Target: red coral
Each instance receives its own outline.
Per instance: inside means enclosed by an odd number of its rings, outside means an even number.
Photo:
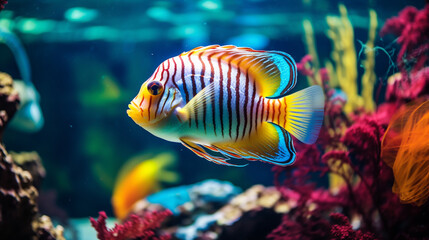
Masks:
[[[381,150],[381,140],[385,131],[382,128],[374,119],[367,117],[363,117],[350,127],[346,132],[344,136],[341,140],[349,149],[351,154],[355,156],[357,160],[366,161],[365,164],[377,164],[373,161],[379,162],[379,157]]]
[[[115,224],[114,228],[109,230],[106,226],[106,221],[107,217],[104,211],[99,212],[99,216],[97,220],[90,218],[91,224],[97,232],[97,238],[101,240],[115,240],[138,239],[143,240],[147,239],[158,240],[166,240],[172,238],[168,235],[164,235],[159,237],[155,236],[154,230],[160,227],[161,223],[168,217],[172,215],[172,213],[169,209],[164,211],[154,212],[146,212],[143,217],[135,215],[131,215],[130,218],[121,225]]]
[[[298,72],[306,76],[313,76],[314,74],[314,72],[310,65],[313,59],[312,60],[312,56],[308,54],[303,57],[300,62],[296,64]]]
[[[396,74],[390,77],[388,83],[386,94],[386,100],[389,101],[401,100],[402,101],[409,101],[415,99],[424,95],[429,95],[429,67],[424,67],[426,68],[421,69],[416,72],[411,74],[410,77],[406,78],[401,74]]]
[[[425,4],[427,5],[420,11],[414,7],[409,6],[403,9],[399,14],[399,16],[388,19],[379,34],[383,36],[389,33],[396,35],[398,38],[397,42],[402,45],[398,55],[397,60],[398,67],[400,68],[402,73],[406,73],[406,68],[409,63],[414,61],[415,58],[419,58],[412,68],[416,69],[420,69],[428,59],[428,55],[423,53],[429,50],[429,27],[429,4]]]
[[[9,2],[6,0],[0,0],[0,11],[4,9],[4,6]]]
[[[340,213],[332,213],[330,216],[331,220],[333,223],[330,230],[331,238],[329,239],[348,240],[367,240],[376,239],[374,234],[370,233],[364,233],[360,230],[353,230],[351,225],[347,217]]]
[[[326,239],[328,235],[329,231],[329,222],[315,214],[315,215],[302,214],[302,212],[300,212],[297,217],[290,218],[292,217],[285,215],[283,217],[282,224],[267,236],[267,239],[278,240],[292,240],[299,239],[303,240],[320,239]]]
[[[315,83],[320,79],[326,96],[324,125],[321,130],[318,141],[313,145],[296,144],[296,164],[288,167],[273,167],[275,184],[285,200],[294,202],[289,213],[284,215],[282,222],[267,238],[276,239],[418,239],[429,235],[429,223],[426,217],[429,213],[429,203],[420,208],[400,203],[398,196],[391,192],[391,187],[394,181],[392,169],[381,160],[381,140],[393,114],[405,103],[419,97],[429,98],[429,67],[425,67],[429,59],[429,4],[422,10],[407,6],[397,17],[390,19],[382,29],[382,35],[392,33],[399,36],[398,41],[401,47],[398,57],[397,64],[401,72],[389,80],[386,95],[387,102],[379,106],[376,113],[371,115],[359,110],[348,116],[343,110],[345,100],[340,97],[336,97],[335,90],[328,85],[329,78],[325,69],[321,69],[317,72],[312,69],[311,56],[306,56],[297,64],[299,72],[307,76]],[[344,185],[333,195],[325,188],[318,188],[326,182],[322,177],[327,173],[339,176],[344,180]],[[359,218],[359,229],[353,229],[349,221],[352,215]],[[339,210],[342,212],[327,217],[331,212]],[[319,176],[317,180],[311,179]]]

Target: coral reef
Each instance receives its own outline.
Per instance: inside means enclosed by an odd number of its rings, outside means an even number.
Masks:
[[[33,219],[37,213],[36,199],[38,194],[36,188],[32,184],[32,178],[30,174],[14,164],[11,156],[7,153],[5,148],[1,144],[0,148],[1,152],[0,154],[1,160],[0,174],[1,178],[0,197],[1,214],[0,229],[1,235],[6,239],[10,239],[17,235],[23,238],[31,239],[34,234],[32,223]]]
[[[420,11],[414,7],[410,6],[403,9],[399,14],[399,16],[388,19],[380,32],[380,36],[383,36],[387,34],[395,34],[398,38],[397,43],[401,45],[397,58],[397,64],[404,78],[408,78],[408,73],[421,69],[427,62],[429,57],[427,53],[429,50],[429,35],[427,34],[429,31],[429,4],[427,3],[424,8]]]
[[[0,114],[0,141],[2,138],[3,132],[7,124],[16,112],[18,108],[19,102],[19,97],[17,92],[13,88],[13,80],[8,74],[0,72],[0,101],[1,105]]]
[[[134,213],[143,218],[146,212],[170,210],[175,213],[160,227],[174,238],[185,239],[304,239],[429,239],[429,213],[427,171],[427,161],[413,156],[427,156],[429,145],[418,136],[424,138],[427,128],[427,107],[421,112],[399,112],[400,118],[394,115],[400,108],[406,108],[408,102],[417,100],[423,102],[429,99],[428,57],[427,36],[421,33],[427,32],[427,6],[421,11],[409,7],[397,17],[387,22],[381,33],[393,33],[402,37],[398,41],[400,48],[396,64],[400,71],[389,78],[385,96],[387,102],[377,105],[373,97],[376,76],[374,70],[377,20],[375,11],[370,11],[369,37],[364,49],[365,59],[362,63],[365,69],[363,74],[358,74],[356,50],[354,44],[353,28],[347,16],[346,8],[340,4],[341,17],[328,17],[328,36],[333,42],[332,64],[329,60],[322,67],[318,59],[311,23],[307,20],[303,23],[306,34],[307,48],[310,54],[304,57],[297,65],[298,71],[308,79],[311,84],[321,85],[326,96],[324,123],[317,141],[314,145],[296,144],[296,160],[294,165],[285,167],[273,166],[275,187],[254,186],[239,195],[233,194],[225,201],[216,202],[199,197],[191,197],[188,187],[165,190],[158,202],[149,200],[151,196],[134,207]],[[401,194],[400,185],[412,179],[409,190],[417,190],[411,187],[419,187],[418,198],[406,202]],[[216,192],[202,184],[199,192]],[[403,130],[397,130],[397,126],[408,125],[407,118],[414,120]],[[395,162],[410,164],[395,169]],[[172,200],[173,205],[160,204],[166,199]],[[401,147],[413,145],[406,149],[401,152]],[[405,31],[412,31],[407,35]]]
[[[287,211],[294,204],[294,200],[284,201],[281,197],[280,193],[273,187],[267,188],[261,185],[255,185],[243,193],[238,195],[233,198],[221,208],[213,213],[207,212],[203,214],[195,214],[194,220],[192,224],[185,226],[180,226],[175,233],[175,237],[182,239],[230,239],[260,239],[264,237],[280,223],[281,214]]]
[[[163,210],[165,211],[145,212],[143,216],[133,215],[121,225],[116,224],[114,228],[109,230],[106,226],[106,221],[107,217],[105,212],[100,212],[97,220],[90,218],[91,224],[97,232],[97,238],[101,240],[118,240],[137,239],[146,240],[144,239],[161,240],[165,240],[170,239],[170,235],[163,235],[157,236],[155,229],[159,228],[162,222],[168,217],[173,214],[168,210]]]
[[[331,56],[333,63],[329,60],[325,61],[326,68],[321,70],[316,48],[316,44],[310,20],[304,20],[303,24],[305,36],[305,41],[309,55],[302,63],[309,63],[309,58],[312,65],[312,73],[308,72],[302,72],[307,78],[310,85],[315,84],[322,85],[323,83],[321,76],[327,73],[329,74],[329,82],[325,82],[331,87],[335,87],[340,86],[347,98],[344,108],[345,113],[350,113],[357,108],[363,108],[367,111],[375,111],[375,104],[372,96],[376,77],[374,72],[375,62],[374,40],[375,40],[377,25],[377,16],[375,11],[371,9],[369,11],[370,20],[368,41],[363,49],[366,59],[362,61],[362,65],[365,71],[361,81],[363,86],[361,96],[358,91],[358,79],[357,56],[354,41],[354,32],[353,27],[348,17],[347,10],[345,6],[341,4],[339,6],[340,16],[327,16],[326,19],[329,28],[327,32],[327,36],[331,41],[333,45],[333,50]],[[301,70],[307,69],[305,64]]]
[[[40,182],[44,175],[44,170],[40,163],[40,159],[37,154],[9,155],[3,144],[0,142],[0,239],[63,239],[63,228],[60,226],[54,227],[48,216],[39,216],[37,204],[38,192],[33,182],[33,178]],[[2,133],[6,125],[18,108],[19,101],[17,93],[12,89],[12,79],[6,74],[0,73],[0,133]],[[13,155],[17,158],[19,164],[14,162]],[[30,171],[25,171],[22,167],[26,168]],[[30,159],[30,161],[24,161],[24,159]]]
[[[0,212],[0,237],[3,239],[64,239],[62,235],[63,229],[60,225],[54,228],[48,216],[39,216],[38,211],[37,202],[38,192],[36,188],[33,184],[32,176],[29,172],[24,170],[13,162],[11,155],[9,155],[3,145],[0,143]]]
[[[218,219],[225,219],[229,212],[226,211],[215,213],[231,199],[242,191],[230,183],[217,180],[210,179],[190,185],[171,188],[155,193],[135,203],[131,209],[131,213],[125,219],[122,225],[117,225],[109,231],[104,224],[107,217],[104,212],[100,212],[98,220],[90,219],[92,225],[97,231],[99,239],[130,239],[134,238],[143,239],[168,239],[170,234],[177,238],[184,239],[192,239],[200,233],[207,233],[213,235],[214,233],[210,232],[211,226],[215,224]],[[165,221],[162,225],[162,231],[157,230],[163,221]],[[168,226],[175,226],[173,229]]]
[[[386,93],[386,103],[371,107],[372,95],[375,76],[373,72],[374,60],[370,53],[366,53],[365,72],[362,78],[362,99],[357,93],[356,85],[343,85],[349,82],[358,82],[353,72],[356,68],[353,62],[356,58],[353,47],[346,43],[353,42],[351,26],[346,18],[345,9],[340,6],[341,18],[331,18],[327,20],[332,30],[327,34],[334,42],[333,58],[336,66],[328,65],[324,68],[315,69],[313,64],[314,54],[305,56],[298,65],[298,70],[309,78],[311,83],[322,85],[326,94],[325,121],[316,145],[297,145],[296,165],[288,167],[273,167],[276,186],[284,199],[288,199],[293,190],[293,197],[298,199],[296,208],[283,216],[282,222],[267,238],[274,239],[426,239],[429,234],[427,215],[429,211],[425,196],[428,192],[428,182],[424,180],[425,161],[405,161],[411,165],[393,170],[411,178],[407,179],[401,178],[401,183],[417,179],[422,180],[419,184],[412,183],[412,188],[420,186],[421,191],[416,206],[403,204],[395,193],[400,180],[392,173],[392,169],[381,159],[382,141],[386,128],[395,112],[406,102],[419,98],[428,99],[427,57],[428,53],[426,36],[408,35],[402,32],[404,38],[419,38],[419,40],[405,40],[398,42],[407,45],[399,54],[397,65],[401,71],[390,78]],[[419,29],[426,29],[427,21],[423,22],[415,19],[424,19],[419,15],[427,9],[427,5],[424,10],[406,10],[417,16],[406,18],[403,12],[399,16],[403,25],[413,24],[420,25]],[[420,140],[418,149],[404,150],[405,155],[421,154],[429,149],[429,145]],[[339,84],[348,99],[343,98],[329,81],[341,78],[344,84]],[[374,13],[370,13],[371,19],[370,36],[366,46],[374,47]],[[322,179],[328,174],[330,189],[326,189],[318,185],[314,178]],[[420,118],[413,117],[413,128],[406,132],[410,133],[417,129]],[[414,136],[422,136],[427,125],[424,122]],[[407,146],[413,138],[407,137],[401,145]],[[387,22],[383,29],[387,29],[398,19]],[[414,54],[414,48],[418,48],[419,54]],[[412,58],[408,53],[405,57],[403,51],[411,53]],[[399,143],[393,139],[394,147]],[[352,49],[347,53],[347,46]],[[416,61],[403,63],[412,59]],[[343,54],[341,58],[335,54]]]
[[[242,189],[240,189],[229,182],[210,179],[194,184],[167,189],[149,196],[146,199],[149,203],[158,204],[172,211],[176,215],[188,215],[190,213],[201,212],[210,213],[215,211],[228,202],[233,197],[240,193]],[[141,207],[137,207],[134,211],[139,211]]]
[[[295,208],[297,199],[293,197],[286,199],[283,198],[281,193],[274,187],[265,187],[261,185],[256,185],[250,188],[246,191],[238,195],[230,189],[230,184],[219,184],[219,181],[211,180],[196,184],[192,189],[190,198],[179,206],[174,208],[175,212],[173,216],[169,217],[163,225],[163,230],[170,233],[174,238],[179,239],[262,239],[276,227],[281,221],[282,215],[291,211]],[[155,203],[150,203],[147,201],[141,201],[136,206],[134,210],[134,214],[143,218],[147,212],[160,211],[165,211],[164,207]],[[185,195],[180,194],[183,189],[175,188],[164,190],[158,193],[167,196],[172,192],[176,192],[181,196]],[[293,191],[290,190],[292,196],[296,196]],[[164,198],[161,202],[168,201]],[[162,204],[167,206],[170,204]]]
[[[261,185],[255,185],[231,200],[230,202],[214,214],[218,216],[216,223],[212,228],[212,231],[218,233],[219,237],[214,239],[262,239],[270,233],[281,221],[282,215],[290,211],[296,204],[296,199],[292,198],[288,199],[283,199],[280,193],[273,187],[265,187]]]
[[[339,213],[332,213],[330,216],[331,221],[332,219],[333,225],[331,226],[330,235],[335,239],[357,239],[366,240],[375,239],[375,238],[374,234],[370,233],[363,233],[359,230],[355,231],[349,222],[346,216],[343,215]]]
[[[176,238],[183,239],[193,239],[198,236],[205,236],[209,239],[214,239],[213,236],[218,236],[218,230],[213,233],[212,228],[217,221],[223,216],[219,209],[226,204],[242,190],[228,182],[210,179],[190,185],[177,187],[164,190],[148,197],[146,201],[142,201],[136,205],[134,210],[137,215],[142,215],[145,211],[162,210],[164,207],[170,209],[174,214],[165,225],[174,225],[178,228],[172,233]]]
[[[333,16],[328,16],[326,20],[330,28],[327,32],[327,36],[332,40],[333,48],[331,55],[331,57],[335,64],[335,70],[332,74],[336,74],[336,79],[347,96],[348,100],[345,106],[345,111],[349,112],[357,106],[363,106],[363,100],[357,93],[357,60],[354,42],[354,33],[352,25],[348,18],[346,6],[340,4],[339,6],[341,17]]]
[[[43,167],[41,159],[38,153],[34,151],[32,152],[10,152],[10,154],[14,162],[20,167],[24,170],[29,172],[31,174],[33,181],[33,185],[37,188],[35,189],[40,189],[41,184],[43,179],[45,178],[46,174],[45,168]]]

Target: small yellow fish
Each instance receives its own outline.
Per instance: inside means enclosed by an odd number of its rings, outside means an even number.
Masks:
[[[112,202],[114,213],[117,218],[123,220],[129,213],[136,202],[157,191],[161,188],[161,182],[167,182],[172,183],[178,181],[179,177],[176,173],[164,169],[174,164],[176,157],[170,153],[162,153],[150,158],[149,158],[147,154],[138,155],[129,160],[122,168],[119,174],[113,191]]]
[[[242,47],[213,45],[206,47],[200,47],[164,61],[147,81],[143,83],[138,94],[129,105],[128,115],[139,125],[154,135],[169,141],[179,142],[201,157],[218,164],[237,166],[226,161],[231,157],[262,161],[283,166],[292,164],[296,158],[291,134],[304,143],[311,144],[316,141],[323,120],[324,104],[324,95],[320,86],[312,86],[290,95],[285,94],[295,86],[297,79],[296,63],[289,54],[278,51],[260,51]],[[218,154],[211,154],[204,149],[205,148]]]

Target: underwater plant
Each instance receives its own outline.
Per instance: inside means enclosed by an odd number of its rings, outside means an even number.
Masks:
[[[425,239],[429,236],[428,207],[423,202],[428,192],[427,169],[427,161],[420,157],[407,158],[414,156],[427,156],[429,147],[425,141],[416,142],[416,136],[423,137],[429,124],[425,122],[426,104],[416,115],[399,113],[400,119],[391,118],[395,111],[406,102],[422,96],[429,98],[426,86],[428,78],[420,73],[427,71],[426,61],[428,49],[422,47],[420,52],[423,56],[414,64],[412,72],[405,77],[400,77],[401,83],[408,81],[408,84],[395,85],[394,89],[389,85],[386,92],[387,103],[380,104],[374,112],[371,108],[364,109],[359,101],[346,108],[347,101],[358,101],[359,95],[355,98],[349,98],[350,89],[346,91],[345,86],[339,85],[346,92],[347,100],[336,93],[339,91],[329,82],[339,74],[334,71],[344,71],[341,61],[336,63],[337,69],[328,64],[323,68],[317,69],[313,68],[314,55],[307,55],[297,65],[300,72],[308,77],[309,81],[323,86],[326,95],[325,112],[325,120],[318,140],[315,145],[297,145],[296,164],[292,167],[272,167],[275,174],[275,184],[285,199],[291,198],[289,188],[299,195],[297,208],[283,216],[282,222],[267,238],[272,239]],[[400,195],[394,194],[400,191],[399,184],[407,187],[400,189],[407,192],[414,191],[413,201],[420,207],[400,203]],[[318,176],[319,182],[324,175],[329,175],[329,189],[324,188],[313,179]],[[372,81],[362,81],[362,92],[372,92],[373,87],[368,88]],[[392,166],[395,156],[399,157],[397,169],[391,169],[388,165]],[[384,157],[389,157],[387,165],[381,158],[383,147],[382,142],[384,136]],[[390,127],[384,135],[388,122],[394,126],[402,126],[401,130]],[[404,132],[405,116],[412,119]],[[346,41],[339,36],[333,41]],[[406,162],[410,165],[406,167],[398,165]],[[404,92],[414,92],[405,97]],[[399,156],[399,149],[403,146],[403,151]],[[413,84],[420,81],[416,89]],[[373,71],[371,66],[365,71]],[[356,94],[358,89],[354,89],[352,94]],[[404,58],[397,59],[403,63]],[[394,193],[391,187],[394,183]],[[424,40],[427,36],[421,36]],[[420,190],[421,195],[416,194]]]
[[[381,157],[393,170],[395,180],[392,191],[399,195],[402,202],[415,204],[419,206],[423,205],[427,200],[429,196],[429,140],[427,136],[429,136],[429,100],[422,103],[416,103],[413,105],[408,105],[395,113],[390,122],[383,139]]]
[[[132,239],[149,240],[147,239],[156,240],[166,240],[172,238],[168,235],[156,236],[155,230],[160,227],[161,223],[168,217],[173,213],[167,209],[163,211],[155,212],[146,212],[143,216],[139,216],[134,214],[130,216],[130,218],[120,225],[116,224],[113,229],[108,229],[106,226],[106,222],[107,216],[105,212],[101,211],[97,220],[90,218],[91,224],[97,232],[97,238],[100,240],[123,240]]]

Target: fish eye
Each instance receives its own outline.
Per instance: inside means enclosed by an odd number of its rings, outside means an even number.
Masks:
[[[148,90],[150,94],[155,96],[161,93],[162,93],[163,89],[163,85],[159,82],[157,81],[154,81],[150,82],[147,86],[147,90]]]

